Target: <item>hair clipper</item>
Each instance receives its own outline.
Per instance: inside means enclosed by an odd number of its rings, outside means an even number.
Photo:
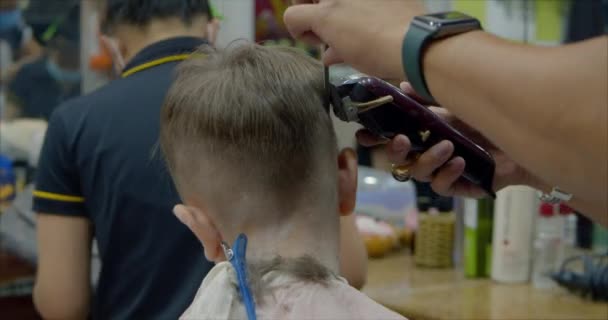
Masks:
[[[484,189],[491,196],[495,196],[492,185],[495,168],[495,161],[488,152],[455,129],[429,109],[405,94],[398,88],[378,78],[366,76],[357,76],[343,82],[336,86],[329,83],[329,75],[326,69],[326,80],[328,92],[329,105],[333,106],[333,112],[342,121],[359,123],[376,135],[391,139],[398,134],[405,134],[409,139],[414,153],[422,153],[443,140],[450,140],[454,146],[453,157],[459,156],[465,159],[466,166],[462,177]]]

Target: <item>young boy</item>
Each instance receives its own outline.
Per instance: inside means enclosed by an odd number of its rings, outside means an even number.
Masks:
[[[177,217],[192,230],[204,245],[206,257],[218,263],[205,278],[192,304],[182,315],[182,319],[245,319],[245,307],[240,297],[235,269],[224,258],[222,242],[230,244],[243,232],[249,239],[246,256],[249,282],[255,298],[258,319],[403,319],[350,286],[338,275],[339,217],[354,211],[357,163],[352,149],[337,153],[336,139],[328,112],[324,107],[324,88],[322,64],[294,49],[246,44],[221,52],[206,52],[202,55],[195,55],[178,67],[176,78],[166,98],[161,117],[161,145],[176,185],[185,204],[176,206],[174,210]]]

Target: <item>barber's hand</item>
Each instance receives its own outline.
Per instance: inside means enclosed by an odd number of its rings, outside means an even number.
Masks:
[[[288,8],[283,16],[289,32],[296,38],[313,44],[324,43],[330,47],[323,57],[325,65],[344,62],[363,72],[387,79],[405,79],[401,59],[401,46],[406,32],[413,17],[424,14],[424,7],[418,0],[294,0],[295,5]]]
[[[461,196],[478,198],[486,195],[485,191],[479,187],[461,178],[466,164],[462,157],[456,157],[450,160],[453,154],[454,146],[450,141],[444,140],[424,152],[412,165],[409,169],[413,179],[423,182],[430,182],[433,190],[439,194],[446,196]],[[444,108],[430,107],[430,109],[444,119],[463,134],[488,151],[493,157],[496,163],[496,167],[493,182],[493,189],[497,191],[506,186],[519,184],[535,186],[542,186],[540,180],[513,161],[509,156],[495,146],[481,134],[453,116]],[[410,140],[404,135],[398,135],[387,143],[388,159],[397,166],[413,161],[407,157],[411,147]],[[368,131],[362,130],[357,133],[358,142],[366,146],[371,146],[387,142],[378,138]],[[417,99],[410,85],[402,82],[400,89]]]

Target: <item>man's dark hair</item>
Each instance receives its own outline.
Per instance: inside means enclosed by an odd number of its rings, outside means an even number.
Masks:
[[[186,24],[190,24],[194,18],[201,16],[212,17],[210,5],[208,0],[106,0],[106,7],[104,21],[104,28],[110,28],[117,24],[126,24],[138,26],[146,26],[151,20],[159,18],[170,18],[175,17],[179,18]]]

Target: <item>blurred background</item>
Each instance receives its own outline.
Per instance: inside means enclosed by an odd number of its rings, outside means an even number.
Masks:
[[[475,200],[439,197],[427,185],[413,182],[398,183],[389,175],[390,166],[381,148],[363,148],[355,144],[354,136],[357,126],[335,121],[340,147],[355,147],[359,155],[360,169],[357,210],[357,224],[366,244],[370,260],[367,282],[363,291],[377,301],[413,319],[608,319],[608,230],[590,221],[566,206],[539,203],[536,190],[525,187],[512,187],[499,192],[496,199]],[[55,108],[68,99],[93,91],[114,78],[111,55],[100,41],[98,1],[62,0],[0,0],[0,319],[38,318],[31,302],[31,292],[36,268],[35,215],[31,210],[33,181],[48,118]],[[485,30],[513,41],[549,46],[579,41],[608,32],[608,0],[427,0],[428,11],[458,10],[479,18]],[[237,39],[245,39],[272,45],[298,46],[316,57],[320,51],[292,40],[284,28],[282,14],[289,2],[282,0],[215,0],[214,5],[222,19],[216,46],[222,47]],[[334,66],[331,72],[348,74],[356,71],[344,66]],[[100,269],[98,258],[93,256],[93,271]]]

